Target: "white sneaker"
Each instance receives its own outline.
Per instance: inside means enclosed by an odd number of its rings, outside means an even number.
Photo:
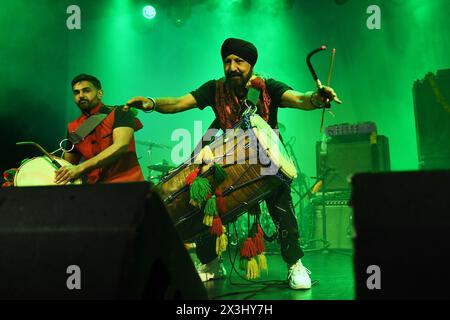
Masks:
[[[288,278],[289,286],[293,289],[307,289],[311,288],[311,280],[309,275],[312,272],[305,267],[304,267],[300,259],[295,263],[289,267],[288,268]]]
[[[226,270],[222,262],[223,261],[219,261],[219,258],[215,259],[209,263],[200,265],[196,267],[197,271],[202,282],[205,282],[211,280],[221,279],[226,277]]]

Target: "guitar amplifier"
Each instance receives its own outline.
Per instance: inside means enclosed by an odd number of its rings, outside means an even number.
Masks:
[[[365,172],[379,172],[390,171],[389,141],[387,137],[382,135],[365,134],[363,135],[329,137],[325,143],[320,141],[316,142],[316,160],[317,176],[323,179],[324,183],[321,191],[327,192],[334,191],[350,190],[350,179],[353,174]]]
[[[450,169],[450,93],[448,89],[450,86],[450,69],[436,71],[436,75],[430,72],[421,80],[415,80],[413,88],[414,108],[418,149],[419,165],[419,169]]]
[[[326,205],[325,208],[321,205],[314,205],[315,211],[313,222],[313,239],[319,240],[320,239],[326,239],[329,245],[328,248],[333,249],[344,249],[353,250],[353,217],[352,210],[348,205],[342,204],[340,205]],[[324,241],[314,241],[311,247],[316,249],[324,247]],[[324,229],[324,224],[325,226],[325,232]]]

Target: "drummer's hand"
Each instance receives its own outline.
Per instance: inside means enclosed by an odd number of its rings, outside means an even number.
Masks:
[[[123,108],[124,111],[128,111],[130,107],[146,111],[150,111],[154,106],[151,100],[145,97],[139,96],[133,98],[129,100],[125,106]]]
[[[76,179],[81,176],[82,172],[79,166],[75,165],[68,165],[60,168],[56,171],[55,172],[55,180],[54,180],[56,184],[66,184]]]
[[[323,86],[321,89],[317,90],[314,94],[314,98],[317,99],[320,104],[325,104],[328,108],[330,105],[331,101],[333,101],[339,104],[343,103],[342,102],[337,96],[335,92],[332,88],[327,86]]]

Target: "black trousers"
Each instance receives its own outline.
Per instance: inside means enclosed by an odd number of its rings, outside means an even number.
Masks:
[[[279,241],[281,246],[281,254],[284,261],[288,264],[292,264],[304,256],[304,254],[299,243],[299,232],[292,201],[290,185],[284,184],[284,183],[272,191],[265,199],[268,210],[272,218],[278,232]],[[215,236],[207,236],[197,241],[196,246],[196,252],[199,259],[203,264],[208,263],[215,259],[217,255],[215,251],[216,240]]]

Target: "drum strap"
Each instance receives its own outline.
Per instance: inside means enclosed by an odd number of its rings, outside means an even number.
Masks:
[[[103,113],[99,113],[99,114],[92,115],[78,127],[76,131],[69,134],[68,139],[74,144],[76,144],[80,142],[90,133],[106,118],[108,114]]]

